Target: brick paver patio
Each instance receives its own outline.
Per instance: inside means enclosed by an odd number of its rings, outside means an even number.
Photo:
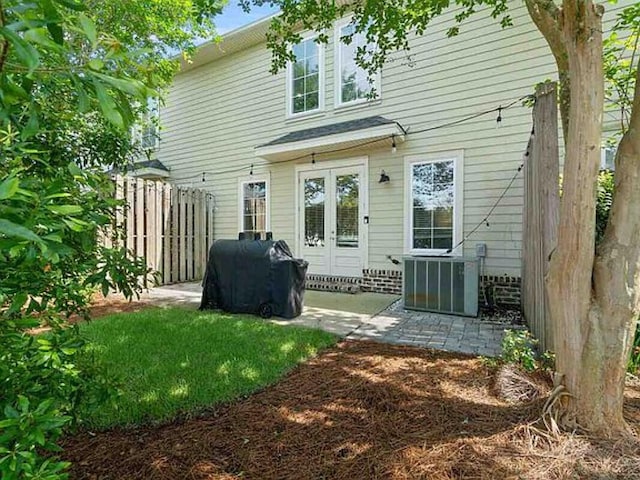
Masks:
[[[469,318],[436,313],[408,311],[392,308],[363,322],[345,338],[354,339],[365,339],[397,344],[417,346],[485,356],[496,356],[500,354],[500,346],[505,329],[518,328],[507,324],[483,321],[476,318]]]

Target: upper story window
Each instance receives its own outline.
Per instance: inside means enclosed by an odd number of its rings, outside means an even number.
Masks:
[[[288,116],[294,116],[321,110],[323,106],[323,49],[314,41],[314,37],[309,37],[291,48],[296,58],[295,62],[290,63],[288,69]]]
[[[615,170],[615,159],[617,151],[617,148],[612,146],[602,146],[601,149],[601,161],[600,170]]]
[[[158,148],[159,144],[159,99],[154,97],[149,97],[147,101],[147,105],[142,117],[141,122],[134,128],[134,137],[142,149],[147,150],[154,150]]]
[[[367,41],[364,33],[356,33],[356,27],[348,19],[336,25],[336,49],[337,53],[336,64],[336,105],[339,106],[372,100],[372,92],[376,97],[380,97],[380,73],[371,78],[366,70],[356,64],[356,57],[359,49],[372,47]],[[342,39],[350,36],[351,40],[348,44]]]
[[[449,155],[436,158],[412,157],[408,159],[408,178],[407,191],[409,213],[407,238],[408,248],[411,253],[441,254],[453,249],[456,245],[461,234],[461,181],[460,177],[461,159]]]

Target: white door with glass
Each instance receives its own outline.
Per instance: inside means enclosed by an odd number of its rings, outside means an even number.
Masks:
[[[363,180],[364,166],[355,166],[299,172],[298,206],[299,216],[299,243],[301,256],[309,262],[309,273],[342,276],[361,276],[364,265],[365,243],[365,212],[366,186]]]

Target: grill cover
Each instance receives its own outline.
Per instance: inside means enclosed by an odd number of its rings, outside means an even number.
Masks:
[[[266,317],[271,314],[285,318],[293,318],[299,316],[302,312],[306,271],[308,265],[306,261],[294,258],[286,242],[267,240],[219,240],[214,242],[210,249],[206,271],[203,282],[203,292],[200,310],[219,308],[227,312],[261,314]]]

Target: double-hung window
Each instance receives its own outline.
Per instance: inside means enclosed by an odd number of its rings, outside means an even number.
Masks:
[[[139,139],[141,148],[145,150],[154,150],[158,148],[159,144],[159,100],[153,97],[149,97],[143,117],[142,123],[139,128]]]
[[[372,46],[367,41],[364,33],[356,31],[356,26],[348,19],[336,24],[336,105],[340,106],[362,102],[380,96],[380,77],[379,72],[371,78],[367,71],[356,64],[356,58],[358,51],[364,49],[370,53]],[[351,41],[347,44],[344,38],[350,37]]]
[[[462,228],[461,221],[462,215],[461,208],[462,200],[461,175],[462,161],[461,154],[454,156],[443,156],[431,159],[418,156],[408,158],[408,180],[407,184],[408,196],[408,225],[407,240],[409,252],[417,254],[439,254],[448,252],[456,247]]]
[[[288,116],[294,116],[319,111],[323,108],[323,48],[315,41],[315,37],[308,37],[292,47],[292,51],[295,56],[295,62],[291,62],[288,67]]]
[[[268,231],[269,225],[268,182],[266,178],[260,178],[260,179],[241,181],[240,186],[241,203],[240,220],[240,231],[246,232],[250,234],[255,233],[259,233],[263,234]]]

